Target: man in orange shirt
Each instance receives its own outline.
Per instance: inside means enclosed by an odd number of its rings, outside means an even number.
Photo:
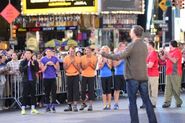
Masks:
[[[92,111],[93,110],[92,105],[92,103],[94,99],[94,92],[95,80],[95,76],[97,60],[96,56],[92,54],[92,49],[90,47],[86,47],[85,50],[85,55],[81,57],[81,61],[82,75],[82,86],[81,84],[82,96],[83,104],[81,106],[80,110],[84,110],[84,109],[87,105],[85,104],[86,96],[86,88],[88,85],[88,98],[90,102],[88,109],[88,111]]]
[[[64,69],[66,73],[67,89],[68,106],[64,111],[72,111],[72,103],[74,104],[73,109],[73,111],[77,112],[78,111],[77,106],[77,101],[79,101],[79,82],[80,66],[80,58],[75,55],[75,51],[73,47],[72,46],[69,50],[69,54],[64,58]]]

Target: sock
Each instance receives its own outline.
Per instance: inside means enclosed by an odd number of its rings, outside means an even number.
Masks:
[[[69,104],[67,105],[70,107],[73,105]]]
[[[32,110],[35,109],[35,105],[31,105],[31,108]]]
[[[21,109],[24,110],[25,110],[25,106],[22,106]]]

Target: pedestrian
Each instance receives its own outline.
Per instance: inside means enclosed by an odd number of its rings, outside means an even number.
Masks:
[[[27,104],[27,98],[30,94],[31,96],[31,114],[36,114],[40,113],[35,109],[36,102],[35,98],[36,90],[36,73],[38,72],[39,68],[38,62],[35,60],[30,59],[32,58],[33,51],[29,49],[26,49],[25,53],[24,56],[25,54],[25,59],[23,59],[20,63],[19,69],[21,73],[22,77],[23,84],[22,101],[21,114],[24,115],[26,114],[26,112],[25,108]]]
[[[148,88],[149,96],[151,100],[153,107],[155,108],[156,106],[158,94],[159,78],[159,69],[158,71],[159,65],[158,54],[155,50],[154,46],[155,46],[154,42],[150,41],[148,42],[147,43],[148,52],[147,61],[148,81]],[[143,105],[139,108],[145,108],[145,105]]]
[[[78,102],[80,97],[79,88],[79,76],[81,68],[80,67],[80,57],[76,56],[75,53],[75,49],[72,47],[70,47],[69,50],[69,54],[66,56],[65,56],[63,64],[64,69],[66,73],[67,89],[67,95],[68,107],[63,111],[72,111],[77,112],[78,110],[77,106],[77,102]],[[72,109],[72,105],[73,103],[73,107]]]
[[[94,90],[95,86],[95,78],[96,68],[97,60],[96,56],[92,54],[92,49],[90,47],[86,47],[85,50],[85,55],[82,56],[81,59],[82,76],[82,80],[81,89],[82,93],[81,97],[83,102],[81,106],[80,110],[84,110],[85,107],[87,107],[86,102],[87,101],[86,98],[86,93],[88,96],[89,104],[88,111],[92,111],[93,109],[92,105],[94,98],[95,100],[95,93],[94,95],[95,88]]]
[[[108,54],[104,52],[100,54],[104,57],[115,60],[125,59],[126,63],[125,72],[125,76],[127,84],[127,89],[129,101],[129,108],[131,120],[131,123],[139,123],[139,120],[137,106],[136,101],[138,89],[140,91],[141,97],[143,101],[146,106],[146,110],[149,122],[150,123],[157,123],[157,121],[152,104],[149,97],[148,92],[148,83],[147,68],[146,61],[147,55],[148,53],[146,44],[143,42],[142,37],[144,30],[141,26],[137,25],[134,25],[131,30],[130,32],[130,36],[132,40],[132,41],[125,49],[125,50],[120,53],[116,54]]]
[[[125,71],[125,60],[121,59],[123,60],[115,60],[113,61],[114,71],[115,69],[114,76],[114,102],[115,102],[114,106],[114,110],[118,110],[119,108],[118,101],[119,103],[120,90],[123,90],[124,89],[124,85],[127,85],[125,84],[126,82],[124,77]],[[119,47],[114,49],[114,54],[116,54],[122,51],[126,46],[126,44],[122,42],[120,42],[118,46]],[[124,92],[126,90],[125,88]]]
[[[45,51],[46,56],[44,56],[41,60],[41,66],[43,74],[43,78],[45,91],[45,98],[46,108],[46,112],[50,112],[52,108],[53,113],[54,112],[56,112],[56,107],[55,109],[56,101],[56,91],[57,87],[56,82],[57,73],[59,69],[59,62],[58,58],[54,56],[54,54],[53,49],[49,48],[48,47]],[[51,101],[50,98],[50,94],[51,96]]]
[[[172,95],[174,95],[176,102],[176,107],[181,107],[181,106],[183,102],[181,98],[180,97],[181,82],[182,70],[182,54],[179,48],[178,49],[177,41],[173,40],[172,42],[171,40],[169,47],[170,45],[170,51],[168,52],[164,52],[164,56],[166,60],[166,81],[164,98],[164,104],[162,106],[163,108],[167,108],[170,107],[171,103]]]
[[[103,94],[102,93],[103,101],[103,106],[104,104],[103,110],[110,110],[111,108],[111,94],[112,78],[112,70],[111,72],[112,66],[112,60],[105,58],[100,56],[98,59],[98,67],[100,71],[101,82],[102,86]],[[108,46],[104,46],[102,47],[100,52],[103,52],[110,53],[110,48]]]

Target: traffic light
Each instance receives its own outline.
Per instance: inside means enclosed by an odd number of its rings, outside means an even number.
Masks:
[[[181,9],[185,9],[185,0],[179,0],[178,3],[179,8]]]
[[[15,39],[16,39],[16,33],[17,27],[18,26],[14,25],[12,27],[12,38]]]

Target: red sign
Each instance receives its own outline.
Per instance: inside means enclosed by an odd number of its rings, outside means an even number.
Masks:
[[[17,16],[19,16],[20,12],[13,6],[11,5],[13,4],[8,4],[1,13],[1,16],[5,18],[6,19],[8,23],[12,23]]]

